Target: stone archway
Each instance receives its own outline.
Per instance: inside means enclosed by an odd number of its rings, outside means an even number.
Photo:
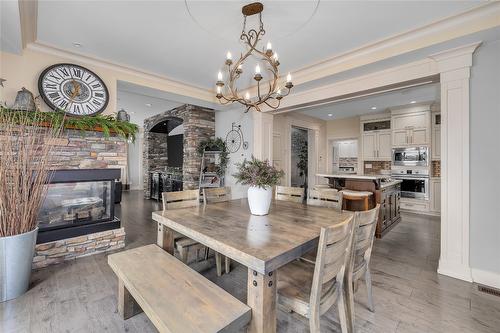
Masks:
[[[184,128],[183,147],[183,161],[182,165],[183,187],[185,190],[198,188],[201,159],[197,154],[196,149],[199,142],[215,136],[215,115],[214,110],[193,105],[186,104],[181,106],[146,119],[145,118],[144,125],[143,158],[144,186],[144,192],[145,198],[150,198],[151,173],[157,171],[165,171],[165,167],[169,167],[167,153],[168,148],[166,140],[167,134],[153,130],[160,125],[166,126],[166,132],[170,132],[173,128],[182,123]]]

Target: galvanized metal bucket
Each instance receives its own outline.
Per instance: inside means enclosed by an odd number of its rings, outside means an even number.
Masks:
[[[18,235],[6,237],[0,237],[0,302],[2,302],[19,297],[27,291],[29,286],[33,258],[38,228],[32,231]]]

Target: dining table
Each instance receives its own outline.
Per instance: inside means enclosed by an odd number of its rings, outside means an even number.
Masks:
[[[261,216],[251,215],[247,199],[238,199],[218,203],[202,205],[195,207],[158,211],[152,212],[152,219],[158,223],[158,233],[157,244],[172,255],[174,251],[174,232],[182,234],[235,261],[248,268],[247,293],[247,305],[252,309],[252,317],[247,332],[270,333],[276,332],[277,318],[277,272],[279,268],[300,257],[317,246],[321,228],[345,222],[354,216],[352,212],[344,211],[292,202],[273,200],[268,215]]]

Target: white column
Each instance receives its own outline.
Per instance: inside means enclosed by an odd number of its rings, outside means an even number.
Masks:
[[[253,113],[253,155],[257,158],[263,160],[268,160],[272,164],[273,156],[273,115],[269,113],[253,111],[249,111]]]
[[[470,110],[469,89],[470,68],[472,64],[472,54],[480,43],[475,43],[430,56],[437,62],[440,74],[441,90],[441,205],[441,250],[438,273],[467,281],[472,282],[471,272],[469,260],[469,224],[470,220],[469,209],[470,202],[469,185],[469,114]]]

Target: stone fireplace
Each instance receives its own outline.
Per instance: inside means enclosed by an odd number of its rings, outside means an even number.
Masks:
[[[198,188],[201,159],[198,155],[196,151],[199,142],[215,136],[215,114],[213,109],[188,104],[181,106],[146,119],[144,123],[143,172],[144,170],[144,194],[145,198],[150,198],[151,188],[151,180],[155,172],[163,173],[170,169],[178,170],[182,175],[182,181],[183,189],[194,189]],[[174,145],[176,140],[169,140],[169,133],[182,123],[183,129],[182,145]],[[182,158],[174,158],[176,153],[182,154]]]

